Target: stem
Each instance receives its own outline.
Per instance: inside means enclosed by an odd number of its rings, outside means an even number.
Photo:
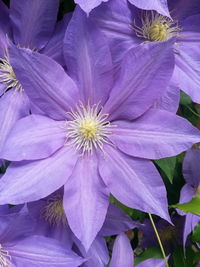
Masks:
[[[165,252],[160,238],[157,230],[155,225],[151,214],[149,212],[148,214],[151,222],[157,238],[159,244],[163,257],[165,261],[166,267],[169,267]]]
[[[187,105],[186,106],[195,116],[200,117],[200,114],[197,113],[191,108]]]

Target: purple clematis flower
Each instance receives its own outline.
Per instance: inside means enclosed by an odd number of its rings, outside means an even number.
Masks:
[[[117,236],[115,241],[112,253],[112,257],[110,262],[109,267],[119,267],[124,266],[129,267],[133,267],[134,261],[134,257],[132,248],[129,240],[126,234],[122,233],[121,234]]]
[[[170,17],[169,13],[168,8],[167,0],[147,0],[149,1],[143,0],[127,0],[131,3],[139,8],[147,10],[155,10],[159,13],[165,16],[169,16]],[[76,3],[88,14],[89,14],[91,10],[98,6],[103,2],[107,2],[109,0],[75,0],[75,4]]]
[[[24,212],[20,212],[7,215],[0,215],[0,265],[4,267],[9,266],[38,266],[45,267],[49,265],[53,267],[61,266],[74,267],[78,266],[85,261],[71,250],[66,250],[61,243],[53,239],[40,236],[32,235],[34,227],[34,222],[28,214]]]
[[[172,79],[172,83],[180,89],[186,92],[191,97],[194,102],[200,103],[200,95],[199,91],[200,83],[200,64],[199,52],[200,46],[200,30],[199,26],[200,22],[200,8],[199,1],[195,0],[191,1],[179,0],[180,1],[168,0],[169,10],[171,10],[171,15],[172,19],[159,14],[154,11],[142,11],[131,5],[125,0],[110,0],[108,3],[104,3],[97,9],[92,12],[91,15],[107,37],[110,44],[113,59],[116,67],[116,72],[119,68],[119,63],[127,52],[133,47],[138,47],[140,44],[145,46],[150,42],[156,42],[161,45],[163,41],[172,40],[171,44],[174,50],[175,62],[175,67]]]
[[[160,259],[152,258],[150,259],[146,259],[148,260],[142,261],[139,265],[138,263],[137,267],[166,267],[166,264],[164,259]]]
[[[18,121],[9,136],[1,154],[2,158],[13,161],[0,181],[0,204],[10,203],[17,204],[42,199],[64,185],[64,207],[70,228],[87,250],[92,243],[103,224],[109,203],[109,192],[127,206],[156,214],[169,221],[168,208],[165,187],[160,176],[152,162],[147,159],[157,159],[178,154],[200,140],[200,132],[184,119],[168,112],[150,108],[158,97],[162,95],[168,83],[173,71],[173,56],[170,43],[166,42],[161,44],[153,43],[133,49],[127,54],[122,63],[121,73],[117,79],[113,80],[113,70],[109,48],[103,35],[80,9],[76,10],[66,32],[64,51],[68,69],[68,75],[60,65],[47,56],[25,49],[11,47],[9,51],[13,68],[20,82],[33,103],[49,116],[32,115]]]
[[[180,198],[179,202],[182,203],[188,202],[193,199],[192,198],[196,197],[200,197],[200,176],[199,178],[200,168],[199,164],[200,156],[200,148],[194,149],[193,148],[189,150],[186,153],[183,164],[183,174],[186,181],[186,183],[183,187],[180,194]],[[197,215],[190,213],[185,213],[181,210],[177,210],[180,215],[185,215],[185,222],[183,238],[183,243],[185,246],[187,239],[188,235],[191,233],[200,221],[200,217]]]
[[[34,229],[35,234],[39,234],[48,237],[54,238],[61,242],[70,249],[75,246],[77,247],[77,251],[88,260],[82,265],[85,267],[92,267],[94,266],[99,267],[106,266],[109,260],[109,256],[107,247],[103,236],[115,235],[133,228],[138,225],[132,221],[130,217],[125,214],[116,206],[112,204],[109,205],[105,221],[102,228],[93,242],[87,253],[84,248],[79,241],[74,235],[70,229],[67,220],[64,210],[63,205],[63,190],[59,190],[48,197],[44,199],[34,202],[28,204],[28,208],[30,213],[37,222],[35,230]]]
[[[28,115],[31,108],[33,114],[36,110],[30,107],[30,103],[20,83],[17,79],[10,63],[8,48],[8,38],[15,44],[21,47],[27,47],[47,55],[57,60],[60,64],[64,64],[63,56],[62,52],[63,40],[66,26],[70,18],[67,16],[61,21],[56,24],[57,13],[59,4],[59,0],[48,0],[50,1],[42,0],[24,0],[20,1],[10,0],[10,9],[8,9],[4,3],[0,0],[0,82],[0,111],[1,109],[0,118],[0,152],[2,148],[9,132],[12,127],[17,120]]]

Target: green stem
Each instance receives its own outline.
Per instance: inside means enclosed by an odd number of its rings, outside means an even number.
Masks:
[[[192,108],[187,105],[186,106],[195,116],[200,117],[200,114],[196,113]]]
[[[165,261],[166,265],[166,267],[169,267],[165,252],[160,238],[157,230],[155,225],[151,214],[149,212],[148,214],[151,222],[157,238],[159,245]]]

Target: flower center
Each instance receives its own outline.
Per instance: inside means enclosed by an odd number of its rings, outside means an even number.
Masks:
[[[85,108],[81,102],[80,105],[77,105],[76,108],[78,110],[69,112],[69,114],[72,118],[72,120],[66,121],[67,129],[67,141],[70,139],[75,146],[77,150],[81,150],[83,154],[86,152],[91,154],[94,148],[99,148],[103,150],[103,143],[109,143],[108,136],[112,133],[111,128],[113,127],[107,119],[109,114],[102,114],[102,108],[99,108],[99,105],[95,105],[91,106],[88,104]]]
[[[0,245],[0,266],[3,267],[11,267],[11,257],[8,252],[9,251],[4,250],[1,244]]]
[[[7,84],[6,89],[6,90],[10,88],[15,88],[15,90],[19,91],[23,90],[21,85],[17,79],[13,70],[12,66],[10,64],[8,56],[6,56],[5,59],[0,58],[0,81]]]
[[[65,226],[67,225],[67,221],[64,209],[63,208],[63,203],[62,197],[58,194],[53,197],[48,199],[47,201],[47,205],[42,208],[41,211],[41,217],[51,225],[53,226],[57,226],[61,225]]]
[[[178,22],[174,21],[169,18],[159,14],[154,11],[150,12],[146,11],[141,19],[141,26],[136,25],[135,21],[131,27],[135,32],[137,36],[145,39],[149,41],[162,42],[166,41],[173,37],[178,36],[179,31],[180,33],[180,29],[178,26]]]

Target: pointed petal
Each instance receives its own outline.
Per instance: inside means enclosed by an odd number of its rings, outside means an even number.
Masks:
[[[112,204],[110,204],[107,212],[106,218],[101,230],[100,229],[99,235],[106,236],[116,235],[134,228],[137,227],[138,224],[135,222],[126,214],[118,207]]]
[[[74,13],[72,18],[67,28],[67,29],[64,41],[64,54],[67,67],[69,75],[75,80],[79,87],[80,92],[81,96],[81,100],[86,104],[90,101],[90,104],[96,104],[100,102],[102,106],[107,99],[109,92],[113,82],[112,69],[112,63],[111,56],[108,44],[106,39],[99,29],[97,29],[94,22],[87,18],[83,11],[77,8]],[[77,34],[77,29],[79,29],[79,34]]]
[[[9,48],[9,52],[11,63],[17,77],[20,82],[25,90],[31,101],[43,111],[51,117],[58,120],[62,120],[66,118],[66,111],[70,110],[78,100],[77,94],[78,90],[75,84],[70,77],[66,74],[64,70],[60,65],[50,58],[44,55],[38,53],[32,52],[27,49],[20,49],[13,46]]]
[[[151,109],[138,119],[132,122],[124,121],[117,121],[113,123],[118,126],[112,130],[113,132],[110,138],[113,143],[117,145],[119,149],[126,153],[130,155],[139,157],[152,159],[156,159],[173,156],[179,153],[188,149],[195,143],[200,142],[200,134],[198,130],[194,127],[186,120],[170,112],[165,111],[163,110]]]
[[[140,267],[166,267],[166,264],[164,259],[161,259],[152,258],[145,260],[141,262],[141,263],[136,266]]]
[[[185,222],[183,236],[183,244],[185,247],[186,243],[188,236],[200,222],[200,217],[196,215],[189,213],[187,213],[185,218]]]
[[[134,263],[134,257],[132,248],[130,244],[130,241],[127,236],[123,233],[119,234],[121,235],[118,235],[115,241],[113,249],[112,256],[109,267],[120,267],[124,266],[128,267],[132,267]]]
[[[106,2],[109,0],[75,0],[76,5],[77,3],[87,14],[91,13],[89,12],[96,7],[102,3],[100,2]]]
[[[65,141],[65,132],[64,130],[65,122],[61,121],[55,121],[47,117],[42,116],[38,115],[32,115],[18,121],[12,129],[3,148],[2,154],[0,153],[1,157],[10,161],[32,160],[45,158],[53,154],[57,150],[64,145]]]
[[[130,157],[122,153],[111,146],[106,146],[108,147],[104,147],[106,154],[100,156],[99,169],[100,174],[111,193],[121,202],[129,207],[140,210],[145,212],[149,212],[157,215],[171,222],[168,214],[168,207],[166,194],[166,190],[161,178],[155,167],[151,162],[147,160]]]
[[[151,107],[156,100],[163,95],[166,89],[173,72],[174,64],[174,59],[171,40],[170,42],[160,43],[149,43],[130,50],[125,56],[121,66],[121,73],[118,80],[112,90],[110,97],[105,106],[105,111],[110,114],[110,118],[113,119],[125,118],[131,120],[143,114],[147,109]]]
[[[0,98],[0,146],[0,151],[1,151],[7,139],[7,137],[10,131],[16,122],[16,121],[25,116],[28,115],[29,110],[28,109],[28,104],[29,104],[28,100],[26,96],[23,92],[15,92],[11,90],[7,92]]]
[[[23,0],[19,1],[11,0],[10,3],[10,15],[12,26],[15,44],[19,45],[22,47],[27,47],[38,50],[44,47],[44,46],[48,41],[53,32],[55,24],[57,17],[57,13],[59,5],[59,0]]]
[[[148,10],[154,10],[163,15],[166,16],[170,17],[168,6],[168,4],[167,0],[148,0],[150,1],[142,0],[127,0],[131,3],[141,9]]]
[[[46,159],[35,161],[23,161],[19,163],[12,163],[8,168],[5,174],[0,181],[0,204],[4,204],[8,203],[13,204],[18,204],[38,200],[50,194],[62,186],[66,181],[71,174],[75,164],[76,164],[77,157],[69,147],[61,149],[50,157]]]
[[[11,257],[13,262],[18,266],[24,267],[27,266],[39,266],[44,267],[48,266],[55,267],[59,266],[68,267],[74,267],[78,266],[83,263],[84,260],[72,251],[65,248],[63,244],[53,239],[48,238],[40,236],[31,236],[14,243],[6,246],[5,249],[7,249]]]
[[[87,251],[88,250],[96,236],[98,232],[101,228],[105,219],[106,214],[109,202],[108,193],[104,184],[99,176],[97,166],[97,161],[95,155],[88,157],[80,157],[69,180],[65,185],[64,196],[64,207],[67,217],[69,225],[73,232],[82,243]]]
[[[191,201],[195,194],[195,189],[188,184],[185,184],[182,188],[180,194],[179,204],[180,203],[186,203],[190,201]],[[186,215],[186,213],[179,209],[177,209],[177,213],[182,216],[185,215]]]

